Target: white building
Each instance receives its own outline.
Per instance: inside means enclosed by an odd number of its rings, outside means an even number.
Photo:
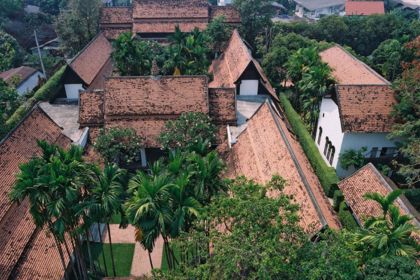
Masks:
[[[218,0],[217,3],[218,6],[222,6],[231,5],[233,2],[233,0]]]
[[[293,0],[296,4],[295,14],[299,17],[305,17],[311,19],[316,20],[324,16],[333,15],[343,15],[345,6],[345,0]]]
[[[315,140],[319,150],[324,159],[328,164],[336,169],[339,176],[344,177],[355,171],[351,169],[345,171],[340,164],[340,155],[349,150],[360,150],[363,146],[367,148],[365,155],[370,161],[379,162],[383,160],[388,160],[396,155],[397,151],[394,142],[388,139],[387,135],[391,130],[393,121],[391,113],[396,102],[390,83],[365,64],[358,60],[349,53],[339,46],[335,46],[320,53],[321,59],[331,67],[337,84],[333,93],[324,97],[321,102],[320,111]]]
[[[40,81],[45,78],[44,74],[36,69],[30,67],[24,66],[19,67],[11,69],[7,71],[0,73],[0,79],[3,79],[6,83],[15,87],[19,95],[22,96],[31,92],[40,85]]]

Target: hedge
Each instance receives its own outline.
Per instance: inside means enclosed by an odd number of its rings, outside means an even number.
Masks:
[[[342,190],[337,190],[334,192],[333,201],[334,210],[338,211],[339,209],[339,207],[341,203],[344,199],[344,196],[342,192],[340,191]]]
[[[334,191],[338,189],[337,184],[339,180],[334,168],[328,166],[323,159],[313,139],[307,130],[300,117],[294,109],[285,94],[280,94],[280,102],[290,124],[311,164],[311,165],[319,179],[322,186],[327,196],[332,197],[334,193]]]
[[[21,105],[6,122],[7,127],[14,127],[37,102],[41,101],[45,101],[53,99],[56,94],[61,90],[63,86],[62,82],[62,78],[66,68],[67,65],[63,66],[57,71],[54,74],[49,80],[34,93],[34,95]]]
[[[338,214],[340,221],[342,225],[345,229],[352,230],[356,229],[359,227],[356,221],[346,205],[345,201],[342,201],[340,204]]]

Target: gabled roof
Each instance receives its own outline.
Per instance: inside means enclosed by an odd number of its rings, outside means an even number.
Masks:
[[[388,81],[364,63],[355,57],[339,45],[336,45],[321,52],[320,55],[322,61],[328,64],[328,65],[332,70],[332,74],[338,84],[349,85],[390,85],[389,81]]]
[[[164,76],[160,77],[146,76],[144,77],[113,77],[106,80],[105,85],[105,114],[107,117],[112,116],[122,116],[126,117],[135,116],[153,116],[178,115],[184,112],[198,112],[209,113],[208,101],[207,76]]]
[[[307,233],[315,233],[327,225],[335,229],[339,228],[339,223],[332,210],[319,182],[310,165],[300,145],[290,133],[281,117],[271,103],[265,102],[249,120],[246,128],[239,136],[237,141],[227,153],[226,159],[227,165],[226,176],[232,178],[243,175],[260,183],[266,183],[276,174],[282,176],[286,181],[284,193],[293,197],[292,201],[300,206],[299,215],[301,219],[300,224]]]
[[[384,2],[382,1],[351,1],[347,0],[345,5],[345,9],[346,15],[368,15],[379,14],[383,14],[385,13]]]
[[[0,74],[0,79],[2,79],[7,83],[11,83],[15,76],[19,78],[19,84],[23,83],[25,81],[38,71],[38,70],[35,69],[31,67],[25,66],[19,66],[21,67],[14,68],[1,73]]]
[[[338,186],[343,193],[346,202],[352,210],[354,215],[358,221],[360,225],[363,225],[366,220],[369,216],[377,216],[382,215],[382,211],[380,205],[374,201],[368,200],[363,197],[367,192],[376,192],[384,196],[388,194],[397,188],[391,180],[383,176],[375,167],[372,163],[369,163],[350,176],[339,182]],[[403,195],[393,204],[399,208],[402,214],[409,215],[415,218],[413,221],[417,226],[420,226],[419,220],[420,218],[419,214]]]
[[[112,45],[102,33],[99,33],[88,45],[73,58],[69,65],[74,72],[81,78],[86,85],[90,85],[97,76],[98,74],[111,57],[112,49]]]
[[[238,25],[241,21],[240,14],[238,10],[233,6],[211,6],[210,9],[210,18],[211,20],[219,16],[224,16],[226,24],[227,23],[238,23]]]
[[[251,52],[246,45],[240,36],[236,28],[233,32],[226,49],[222,55],[218,59],[214,60],[208,71],[213,74],[213,81],[209,85],[210,88],[236,88],[235,84],[250,64],[254,65],[260,76],[263,85],[269,93],[275,96],[275,91],[257,60],[253,58]]]
[[[166,19],[173,18],[171,19],[180,18],[208,18],[209,11],[208,4],[207,0],[134,0],[133,7],[133,16],[134,20],[139,19]]]
[[[41,151],[37,144],[37,140],[44,140],[50,143],[65,147],[71,145],[71,140],[62,134],[61,128],[49,118],[47,114],[36,105],[27,115],[21,123],[0,142],[0,249],[0,279],[8,279],[10,275],[24,251],[28,248],[27,253],[32,251],[33,247],[30,247],[31,237],[36,237],[37,233],[29,211],[29,203],[25,200],[19,205],[11,203],[8,196],[15,182],[19,170],[19,165],[28,161],[35,155],[39,155]],[[59,258],[52,259],[48,256],[44,255],[44,250],[37,253],[31,253],[34,258],[21,260],[28,267],[37,267],[48,271],[48,267],[56,265],[56,263],[61,264]],[[46,256],[50,260],[49,264],[45,262]],[[49,243],[39,245],[45,248]],[[56,278],[60,279],[62,275],[55,275]]]
[[[294,2],[295,2],[301,6],[302,6],[308,10],[312,10],[311,11],[318,9],[335,6],[340,5],[344,5],[346,0],[294,0]]]
[[[132,11],[131,7],[103,7],[101,10],[100,20],[100,24],[131,24],[133,20],[132,19]]]
[[[336,87],[337,101],[339,109],[341,124],[343,132],[359,132],[376,133],[390,132],[394,123],[394,119],[391,115],[394,105],[397,103],[393,91],[390,86],[386,85],[337,85]]]

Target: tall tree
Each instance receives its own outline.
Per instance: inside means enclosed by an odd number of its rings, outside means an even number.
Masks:
[[[0,71],[5,71],[11,68],[16,67],[23,61],[23,52],[17,41],[10,35],[0,30]]]
[[[56,23],[56,30],[62,42],[62,46],[65,52],[68,56],[72,56],[78,52],[97,34],[98,30],[99,17],[100,13],[101,1],[97,0],[86,1],[82,0],[69,0],[69,1],[65,9],[61,11]]]
[[[241,32],[245,40],[255,49],[256,43],[255,39],[261,34],[265,34],[272,25],[271,18],[274,14],[274,10],[271,5],[272,1],[268,0],[234,0],[233,3],[240,13],[241,17]]]
[[[231,37],[232,29],[225,21],[225,16],[218,16],[211,21],[208,25],[205,31],[206,35],[210,38],[209,39],[210,48],[214,54],[216,55],[223,51],[226,46],[229,39]]]
[[[391,136],[399,141],[400,148],[399,149],[405,160],[398,162],[399,169],[398,173],[402,175],[405,180],[405,182],[409,187],[413,187],[420,183],[420,105],[420,85],[418,81],[420,80],[420,36],[406,45],[406,49],[412,52],[412,61],[404,64],[402,76],[394,84],[397,95],[398,102],[394,110],[394,115],[397,119],[397,123],[394,127]]]
[[[392,81],[400,75],[402,70],[401,64],[402,60],[402,54],[403,48],[399,41],[394,39],[390,39],[381,43],[375,51],[373,51],[371,60],[373,67],[377,70],[386,78]]]

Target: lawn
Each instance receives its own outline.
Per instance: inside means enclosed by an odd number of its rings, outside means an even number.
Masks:
[[[113,250],[116,270],[117,277],[125,277],[130,275],[132,262],[134,251],[135,244],[113,244],[112,246]],[[92,257],[95,263],[99,263],[102,270],[105,271],[104,266],[102,254],[103,249],[105,253],[106,263],[107,267],[109,276],[113,276],[112,267],[112,262],[110,252],[110,245],[91,242]],[[87,251],[86,254],[87,257]]]
[[[164,271],[168,270],[168,265],[166,256],[165,252],[165,248],[166,246],[165,244],[162,252],[162,256],[161,269]],[[176,259],[179,260],[180,258],[180,252],[178,247],[172,244],[171,247],[174,253]]]

